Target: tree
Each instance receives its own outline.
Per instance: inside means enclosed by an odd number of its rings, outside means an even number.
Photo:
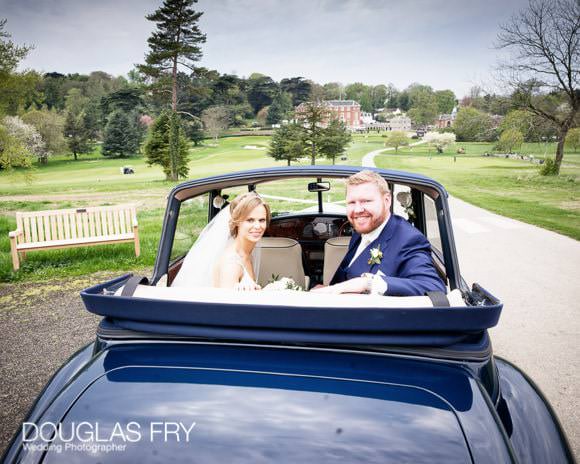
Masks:
[[[275,130],[270,142],[270,146],[268,154],[276,160],[286,160],[289,167],[292,161],[296,161],[301,158],[308,155],[308,146],[306,141],[304,128],[298,124],[292,123],[293,124],[284,125]]]
[[[248,82],[247,98],[255,113],[256,114],[263,108],[270,105],[274,97],[279,91],[278,85],[273,81],[271,77],[263,75],[258,73],[254,73],[249,77]]]
[[[31,46],[19,46],[15,44],[10,40],[11,36],[9,33],[4,30],[7,20],[5,19],[0,19],[0,75],[5,74],[9,74],[15,71],[18,64],[21,60],[25,58],[28,53],[32,48]]]
[[[31,167],[31,155],[18,139],[10,135],[7,129],[0,123],[0,169],[7,170],[16,167]]]
[[[201,59],[202,53],[200,45],[206,42],[206,36],[199,29],[198,22],[203,13],[195,11],[192,6],[198,0],[164,0],[163,5],[152,14],[145,17],[156,24],[156,31],[149,37],[148,42],[150,50],[146,57],[144,65],[138,65],[139,71],[155,79],[160,77],[169,71],[171,76],[171,107],[173,111],[177,111],[177,78],[178,68],[182,66],[195,72],[194,63]]]
[[[197,147],[204,138],[203,125],[201,121],[198,117],[194,117],[194,118],[183,121],[184,132],[187,138],[193,141],[194,145]]]
[[[7,19],[0,19],[0,113],[16,115],[20,108],[28,108],[34,103],[39,104],[40,100],[37,88],[40,81],[40,75],[34,71],[28,71],[21,73],[17,73],[16,70],[19,62],[24,59],[32,47],[28,46],[19,46],[10,40],[11,36],[5,29]]]
[[[497,150],[509,153],[513,153],[514,150],[520,148],[524,140],[522,133],[516,129],[507,129],[501,133],[499,140],[495,147]]]
[[[499,65],[505,74],[504,80],[514,91],[514,104],[553,123],[558,128],[555,162],[555,172],[559,173],[564,153],[564,145],[567,134],[574,122],[580,107],[580,73],[577,66],[580,61],[580,3],[576,0],[530,0],[528,8],[513,16],[509,22],[500,26],[496,47],[511,51],[510,61]]]
[[[452,90],[440,90],[435,92],[435,96],[437,103],[437,109],[438,113],[443,114],[447,114],[451,113],[456,104],[457,98]]]
[[[73,155],[75,161],[78,160],[78,154],[88,153],[91,149],[91,146],[89,142],[88,132],[84,123],[84,114],[75,114],[70,111],[66,113],[64,128],[64,133],[67,143],[69,149]]]
[[[410,98],[409,94],[407,90],[404,90],[398,94],[396,107],[400,108],[401,110],[405,112],[409,110],[410,106]]]
[[[144,65],[138,65],[138,70],[158,81],[162,90],[169,74],[171,86],[171,108],[174,114],[169,119],[170,127],[167,132],[170,139],[168,144],[169,152],[169,161],[163,167],[170,169],[169,180],[176,180],[188,172],[186,153],[184,162],[182,135],[183,131],[177,114],[178,92],[178,69],[182,67],[187,68],[190,72],[195,72],[194,64],[201,59],[202,53],[200,45],[206,42],[206,37],[199,28],[198,22],[203,13],[195,11],[192,6],[198,0],[164,0],[163,5],[152,14],[147,16],[148,20],[156,23],[156,31],[149,37],[148,42],[150,50],[146,57]]]
[[[391,131],[386,137],[385,146],[391,147],[395,148],[395,152],[398,152],[398,148],[400,147],[409,145],[410,140],[406,133],[402,131]]]
[[[86,124],[86,108],[90,99],[83,96],[78,88],[73,88],[67,93],[66,102],[66,113],[64,127],[64,133],[69,149],[72,153],[75,160],[78,160],[78,154],[87,153],[91,150],[90,137],[91,133]]]
[[[423,141],[434,147],[438,153],[443,153],[446,147],[456,142],[456,135],[452,133],[429,132],[423,137]]]
[[[388,97],[389,90],[387,86],[381,84],[376,86],[372,87],[371,91],[372,105],[372,110],[374,113],[377,109],[384,108]]]
[[[33,126],[38,130],[46,146],[46,155],[38,160],[42,164],[46,164],[50,155],[63,152],[66,148],[66,142],[63,135],[65,118],[56,112],[46,109],[39,110],[35,109],[27,112],[21,117],[24,122]]]
[[[308,145],[311,159],[311,164],[315,165],[316,159],[319,155],[319,144],[323,135],[323,129],[330,117],[330,112],[328,108],[325,104],[313,102],[308,102],[304,104],[302,111],[297,111],[295,115],[296,119],[303,125],[305,133],[305,140]]]
[[[331,82],[323,85],[324,99],[329,100],[338,100],[343,99],[344,93],[344,87],[341,83],[337,82]]]
[[[466,107],[468,108],[460,108],[454,123],[453,128],[457,136],[457,141],[490,141],[494,138],[493,123],[491,116],[474,108]]]
[[[46,146],[41,136],[34,126],[24,123],[20,117],[16,116],[7,116],[3,119],[2,123],[9,135],[18,141],[28,155],[36,157],[39,161],[43,159],[47,156],[46,151]]]
[[[112,112],[119,109],[129,112],[143,105],[143,89],[132,87],[126,87],[112,92],[101,98],[101,109],[104,115],[107,116]]]
[[[399,105],[399,95],[400,93],[398,89],[391,83],[390,82],[387,86],[387,93],[386,97],[385,106],[387,108],[397,108]]]
[[[116,110],[110,116],[105,128],[104,139],[102,149],[102,155],[109,157],[122,157],[137,153],[138,151],[142,136],[137,126],[138,122],[134,114],[129,114],[121,110]]]
[[[335,118],[330,121],[327,127],[323,130],[321,139],[319,143],[319,150],[321,155],[331,160],[334,165],[336,161],[336,157],[341,155],[345,152],[347,145],[351,142],[352,138],[344,123]]]
[[[573,128],[569,130],[566,138],[566,144],[573,149],[574,152],[577,152],[580,147],[580,127],[576,127],[578,128]]]
[[[368,86],[363,83],[359,82],[355,82],[347,85],[344,90],[345,94],[345,100],[352,100],[356,101],[360,103],[363,96],[368,90]]]
[[[292,100],[290,94],[285,92],[279,92],[274,98],[271,105],[269,106],[266,121],[267,124],[279,124],[283,119],[288,119],[290,114],[292,110]]]
[[[65,87],[66,79],[66,75],[56,72],[46,73],[42,76],[41,86],[41,90],[44,96],[44,102],[49,110],[55,109],[62,110],[65,106],[65,99],[67,91]]]
[[[431,87],[429,86],[418,84],[413,84],[406,89],[409,96],[409,107],[408,114],[415,124],[422,126],[432,124],[438,113],[438,101]]]
[[[523,135],[525,140],[530,140],[534,129],[534,115],[528,111],[522,110],[511,110],[505,117],[500,124],[499,129],[502,133],[509,129],[519,131]]]
[[[173,180],[174,173],[177,173],[178,177],[185,178],[189,172],[188,163],[188,156],[189,150],[188,143],[182,132],[178,115],[174,112],[164,111],[160,115],[154,122],[150,129],[147,139],[143,147],[143,151],[149,165],[157,164],[161,166],[166,176],[166,180]],[[170,157],[171,150],[179,155],[176,157]],[[177,146],[171,147],[172,142]]]
[[[292,78],[285,78],[280,81],[280,91],[288,93],[291,97],[291,106],[297,106],[301,103],[308,101],[312,88],[312,83],[304,78],[302,77],[294,77]]]
[[[217,143],[218,136],[229,127],[230,119],[230,113],[227,107],[223,106],[214,106],[206,109],[202,114],[202,121],[206,131],[214,140]]]

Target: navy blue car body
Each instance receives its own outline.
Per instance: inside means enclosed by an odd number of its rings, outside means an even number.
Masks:
[[[469,288],[460,276],[445,189],[430,178],[404,173],[378,170],[390,183],[409,187],[414,209],[410,217],[427,236],[429,218],[436,217],[438,254],[448,290],[459,290],[467,303],[463,308],[290,307],[281,302],[260,307],[246,305],[155,300],[118,294],[131,280],[129,274],[81,292],[88,310],[103,316],[94,342],[79,351],[56,373],[37,400],[4,456],[5,462],[149,462],[258,463],[262,462],[499,463],[561,463],[574,461],[567,440],[551,408],[534,384],[511,363],[493,356],[487,329],[498,323],[502,303],[479,285]],[[170,278],[177,262],[172,255],[183,201],[207,193],[210,219],[216,214],[214,198],[230,188],[260,189],[261,183],[291,179],[320,181],[347,177],[361,168],[320,167],[265,169],[190,181],[175,188],[170,195],[151,286]],[[321,278],[317,262],[319,239],[301,236],[303,247],[313,261],[304,263],[315,283]],[[318,194],[318,211],[275,216],[272,222],[336,218],[324,212],[322,195]],[[428,216],[425,195],[433,200],[436,216]]]

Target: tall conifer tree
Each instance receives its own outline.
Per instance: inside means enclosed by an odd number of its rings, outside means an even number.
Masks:
[[[171,79],[171,110],[177,116],[178,67],[184,67],[195,72],[194,64],[202,57],[201,44],[206,41],[206,36],[200,30],[198,24],[199,19],[203,13],[195,11],[192,6],[198,0],[164,0],[163,5],[152,14],[147,16],[147,19],[156,23],[157,28],[148,40],[150,50],[145,59],[145,64],[137,66],[140,71],[158,81],[169,75]],[[178,159],[181,155],[177,150],[181,143],[177,138],[169,143],[170,172],[168,177],[172,180],[177,180],[182,173],[178,172],[177,167],[181,165]],[[179,117],[170,117],[168,130],[170,138],[181,132]]]

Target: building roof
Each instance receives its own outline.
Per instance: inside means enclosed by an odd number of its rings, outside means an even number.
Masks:
[[[357,102],[353,100],[326,100],[325,103],[331,106],[359,106],[361,105]]]

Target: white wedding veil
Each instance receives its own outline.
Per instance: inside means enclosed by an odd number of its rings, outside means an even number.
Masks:
[[[179,271],[171,285],[173,287],[211,287],[214,285],[213,278],[215,266],[228,245],[234,240],[230,233],[229,224],[231,216],[229,205],[221,210],[206,226],[201,232],[196,241],[185,257]],[[260,249],[257,245],[252,252],[252,263],[256,277],[259,272]]]

